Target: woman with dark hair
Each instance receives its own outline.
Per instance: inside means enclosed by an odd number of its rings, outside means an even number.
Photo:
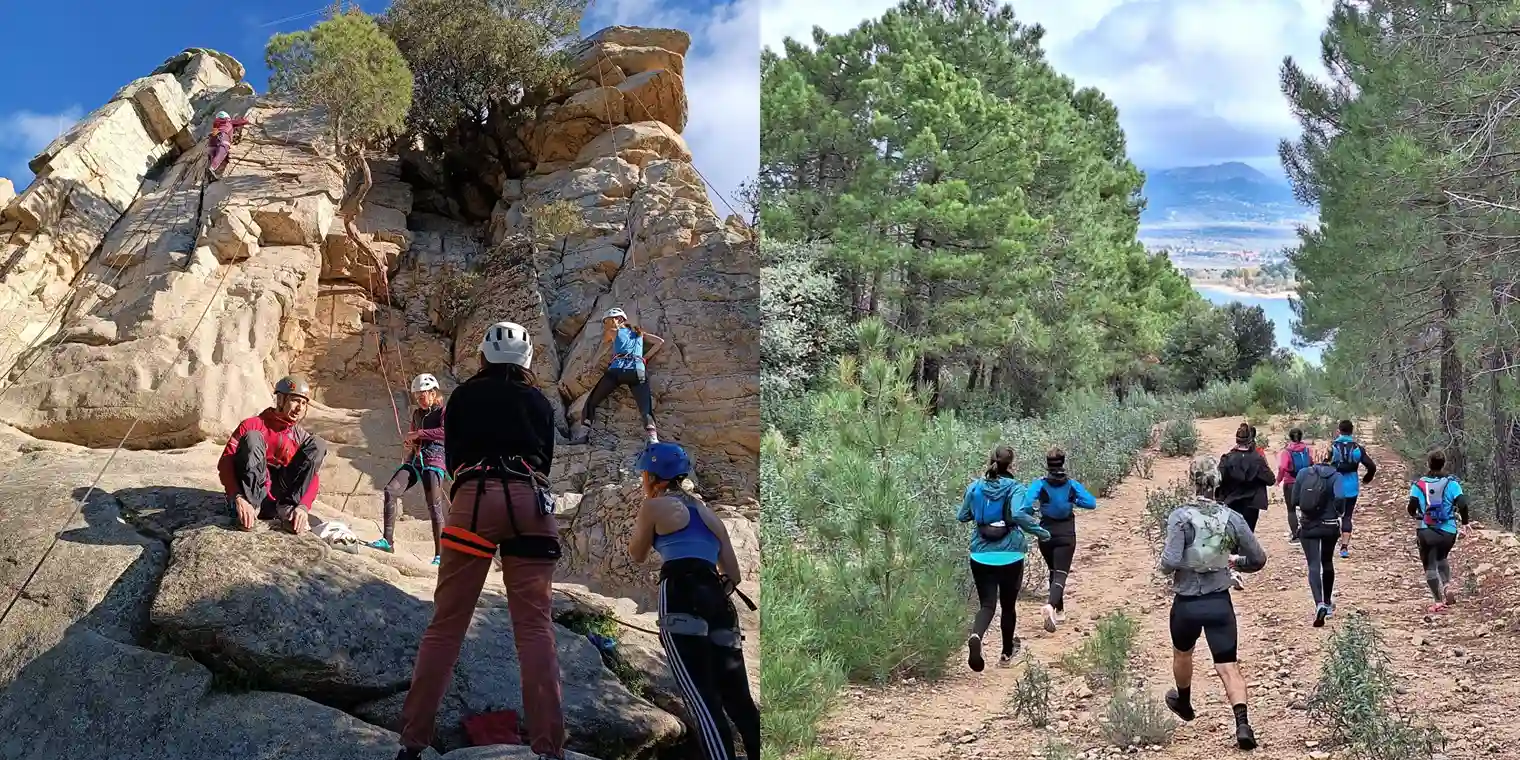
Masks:
[[[612,360],[601,378],[591,391],[585,404],[582,422],[572,434],[571,443],[585,443],[595,422],[596,409],[621,385],[629,386],[643,418],[647,443],[658,442],[655,421],[652,414],[652,395],[647,379],[646,361],[654,356],[664,344],[664,339],[642,330],[628,320],[626,313],[621,308],[612,308],[604,315],[601,347],[612,345]],[[646,341],[650,344],[646,353],[645,347]]]
[[[1091,510],[1097,507],[1096,498],[1082,485],[1065,473],[1066,454],[1060,447],[1052,447],[1046,454],[1047,474],[1031,482],[1022,501],[1023,511],[1038,515],[1040,525],[1050,533],[1050,537],[1039,541],[1038,547],[1049,573],[1048,601],[1042,609],[1045,631],[1054,633],[1064,614],[1064,591],[1068,580],[1076,545],[1075,508]]]
[[[1428,472],[1411,485],[1407,509],[1409,517],[1421,520],[1417,533],[1418,549],[1428,585],[1435,601],[1427,610],[1432,613],[1444,612],[1448,605],[1455,603],[1455,593],[1451,586],[1451,573],[1447,559],[1459,536],[1465,536],[1470,518],[1468,499],[1456,477],[1446,474],[1446,458],[1443,451],[1433,451],[1427,457]]]
[[[1253,533],[1260,513],[1268,507],[1267,489],[1275,483],[1276,479],[1265,457],[1256,445],[1252,426],[1242,422],[1236,430],[1235,447],[1221,457],[1218,468],[1221,475],[1217,500],[1240,513]]]
[[[656,443],[647,447],[639,459],[644,495],[629,544],[630,557],[636,562],[645,562],[651,549],[660,554],[659,614],[660,640],[691,715],[694,730],[708,760],[731,760],[736,757],[728,721],[738,728],[747,758],[760,759],[760,714],[751,694],[744,661],[738,614],[731,598],[741,580],[741,568],[724,523],[700,500],[682,487],[692,469],[690,460],[683,448],[673,443]]]
[[[1015,633],[1017,615],[1016,603],[1022,580],[1028,545],[1023,532],[1029,532],[1042,539],[1050,539],[1050,534],[1023,506],[1024,487],[1011,475],[1014,456],[1011,447],[999,446],[990,456],[986,473],[967,487],[957,518],[959,522],[974,522],[975,528],[970,537],[970,566],[980,605],[968,641],[968,666],[979,673],[986,666],[982,654],[982,640],[996,611],[1001,606],[1002,651],[1000,665],[1008,666],[1020,646]]]
[[[421,641],[410,689],[403,704],[400,760],[417,760],[433,740],[437,712],[453,678],[453,671],[481,591],[498,549],[521,672],[523,711],[532,750],[541,757],[563,758],[565,737],[560,678],[552,610],[552,578],[561,552],[546,474],[552,465],[555,429],[553,408],[537,386],[530,368],[534,351],[525,328],[503,321],[489,327],[480,348],[481,370],[453,391],[446,406],[445,463],[453,478],[447,524],[441,535],[441,559],[431,621]]]

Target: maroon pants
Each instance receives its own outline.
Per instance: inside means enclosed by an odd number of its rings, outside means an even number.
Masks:
[[[209,163],[212,170],[217,171],[221,170],[230,153],[231,145],[230,141],[215,136],[211,141]]]
[[[552,579],[556,564],[555,560],[502,557],[502,567],[521,671],[524,713],[532,750],[539,755],[563,758],[565,735],[560,676],[552,614]],[[453,671],[481,591],[493,564],[492,559],[461,553],[445,546],[442,550],[433,618],[423,637],[403,712],[402,745],[421,750],[433,740],[438,709],[451,684]],[[459,488],[448,512],[447,524],[469,529],[478,489],[482,488],[475,533],[497,543],[513,535],[505,496],[500,481],[473,480]],[[512,514],[523,536],[557,537],[556,518],[538,511],[535,491],[526,483],[510,481]]]

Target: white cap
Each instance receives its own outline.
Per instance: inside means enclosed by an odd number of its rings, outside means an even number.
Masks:
[[[416,376],[411,383],[411,392],[416,393],[431,390],[435,390],[439,388],[439,383],[433,374],[424,373]]]
[[[488,327],[479,349],[489,364],[512,364],[528,369],[532,362],[533,349],[527,330],[520,325],[512,322],[499,322]]]

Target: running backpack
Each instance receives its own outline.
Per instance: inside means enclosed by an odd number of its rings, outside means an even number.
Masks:
[[[1195,572],[1208,572],[1224,570],[1229,567],[1230,556],[1234,553],[1236,543],[1230,529],[1230,510],[1219,504],[1192,504],[1187,509],[1187,522],[1194,530],[1194,537],[1185,550],[1183,559],[1187,568]]]
[[[1292,472],[1295,476],[1299,473],[1307,469],[1312,465],[1312,461],[1309,449],[1307,447],[1290,451],[1290,461]]]
[[[986,508],[992,504],[984,500],[981,510],[982,514],[977,515],[976,521],[979,535],[984,539],[991,542],[1000,541],[1008,535],[1013,528],[1013,521],[1011,513],[1012,488],[1003,500],[1000,518],[985,522],[986,514]],[[999,521],[1003,521],[1003,525],[995,525],[990,523]]]
[[[1331,463],[1340,474],[1356,473],[1361,460],[1358,451],[1359,445],[1352,441],[1337,441],[1332,444]]]
[[[1454,511],[1451,503],[1446,497],[1446,491],[1450,480],[1449,476],[1432,481],[1422,479],[1415,481],[1425,497],[1425,507],[1423,517],[1423,523],[1428,527],[1434,528],[1452,519]]]
[[[1339,522],[1338,503],[1335,497],[1333,476],[1317,467],[1312,467],[1297,476],[1295,487],[1298,509],[1306,526],[1318,523]]]
[[[1073,513],[1073,506],[1077,497],[1072,481],[1068,480],[1063,487],[1054,487],[1041,480],[1041,491],[1038,498],[1041,516],[1052,520],[1064,520],[1070,518]]]

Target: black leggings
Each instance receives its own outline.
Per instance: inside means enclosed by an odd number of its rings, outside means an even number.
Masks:
[[[659,589],[660,638],[672,672],[682,692],[704,760],[732,760],[736,757],[729,720],[738,728],[745,753],[750,760],[761,758],[760,714],[749,688],[737,611],[722,588],[714,567],[703,560],[679,559],[664,563]]]
[[[1457,536],[1429,528],[1420,528],[1417,532],[1418,549],[1428,585],[1436,602],[1443,601],[1445,587],[1452,581],[1448,557],[1456,542]]]
[[[1050,577],[1048,603],[1053,609],[1059,612],[1064,610],[1064,589],[1068,579],[1076,547],[1074,537],[1059,536],[1048,542],[1038,543],[1040,553],[1048,569]]]
[[[1237,624],[1230,593],[1226,590],[1198,596],[1175,596],[1171,610],[1169,624],[1172,643],[1176,651],[1191,652],[1201,634],[1205,636],[1215,664],[1234,663],[1237,658]]]
[[[1295,539],[1299,538],[1300,529],[1299,518],[1293,496],[1294,484],[1284,484],[1282,489],[1289,530],[1291,538]]]
[[[1342,498],[1341,529],[1342,533],[1348,534],[1352,532],[1353,528],[1352,518],[1354,509],[1357,503],[1358,497],[1354,496]]]
[[[646,428],[655,425],[652,413],[652,395],[644,371],[636,369],[627,369],[609,368],[603,375],[591,391],[585,406],[584,420],[588,424],[594,423],[596,409],[602,403],[621,385],[629,386],[643,418]]]
[[[1333,561],[1337,544],[1335,537],[1322,537],[1312,538],[1300,535],[1300,543],[1306,557],[1310,590],[1316,604],[1332,604],[1335,577],[1335,571]]]
[[[985,565],[971,560],[971,570],[980,605],[973,622],[972,633],[979,637],[984,636],[990,625],[995,612],[1001,605],[1002,654],[1012,655],[1017,616],[1016,604],[1023,578],[1024,564],[1023,560],[1007,565]]]
[[[1251,507],[1239,507],[1231,506],[1230,508],[1241,515],[1254,534],[1255,528],[1260,515],[1261,510]]]
[[[394,545],[394,527],[400,511],[400,496],[416,485],[419,479],[418,470],[422,472],[420,479],[422,483],[432,525],[435,555],[441,555],[440,537],[444,522],[444,505],[440,474],[436,470],[426,469],[419,464],[408,464],[398,469],[383,490],[383,535],[386,541]]]

